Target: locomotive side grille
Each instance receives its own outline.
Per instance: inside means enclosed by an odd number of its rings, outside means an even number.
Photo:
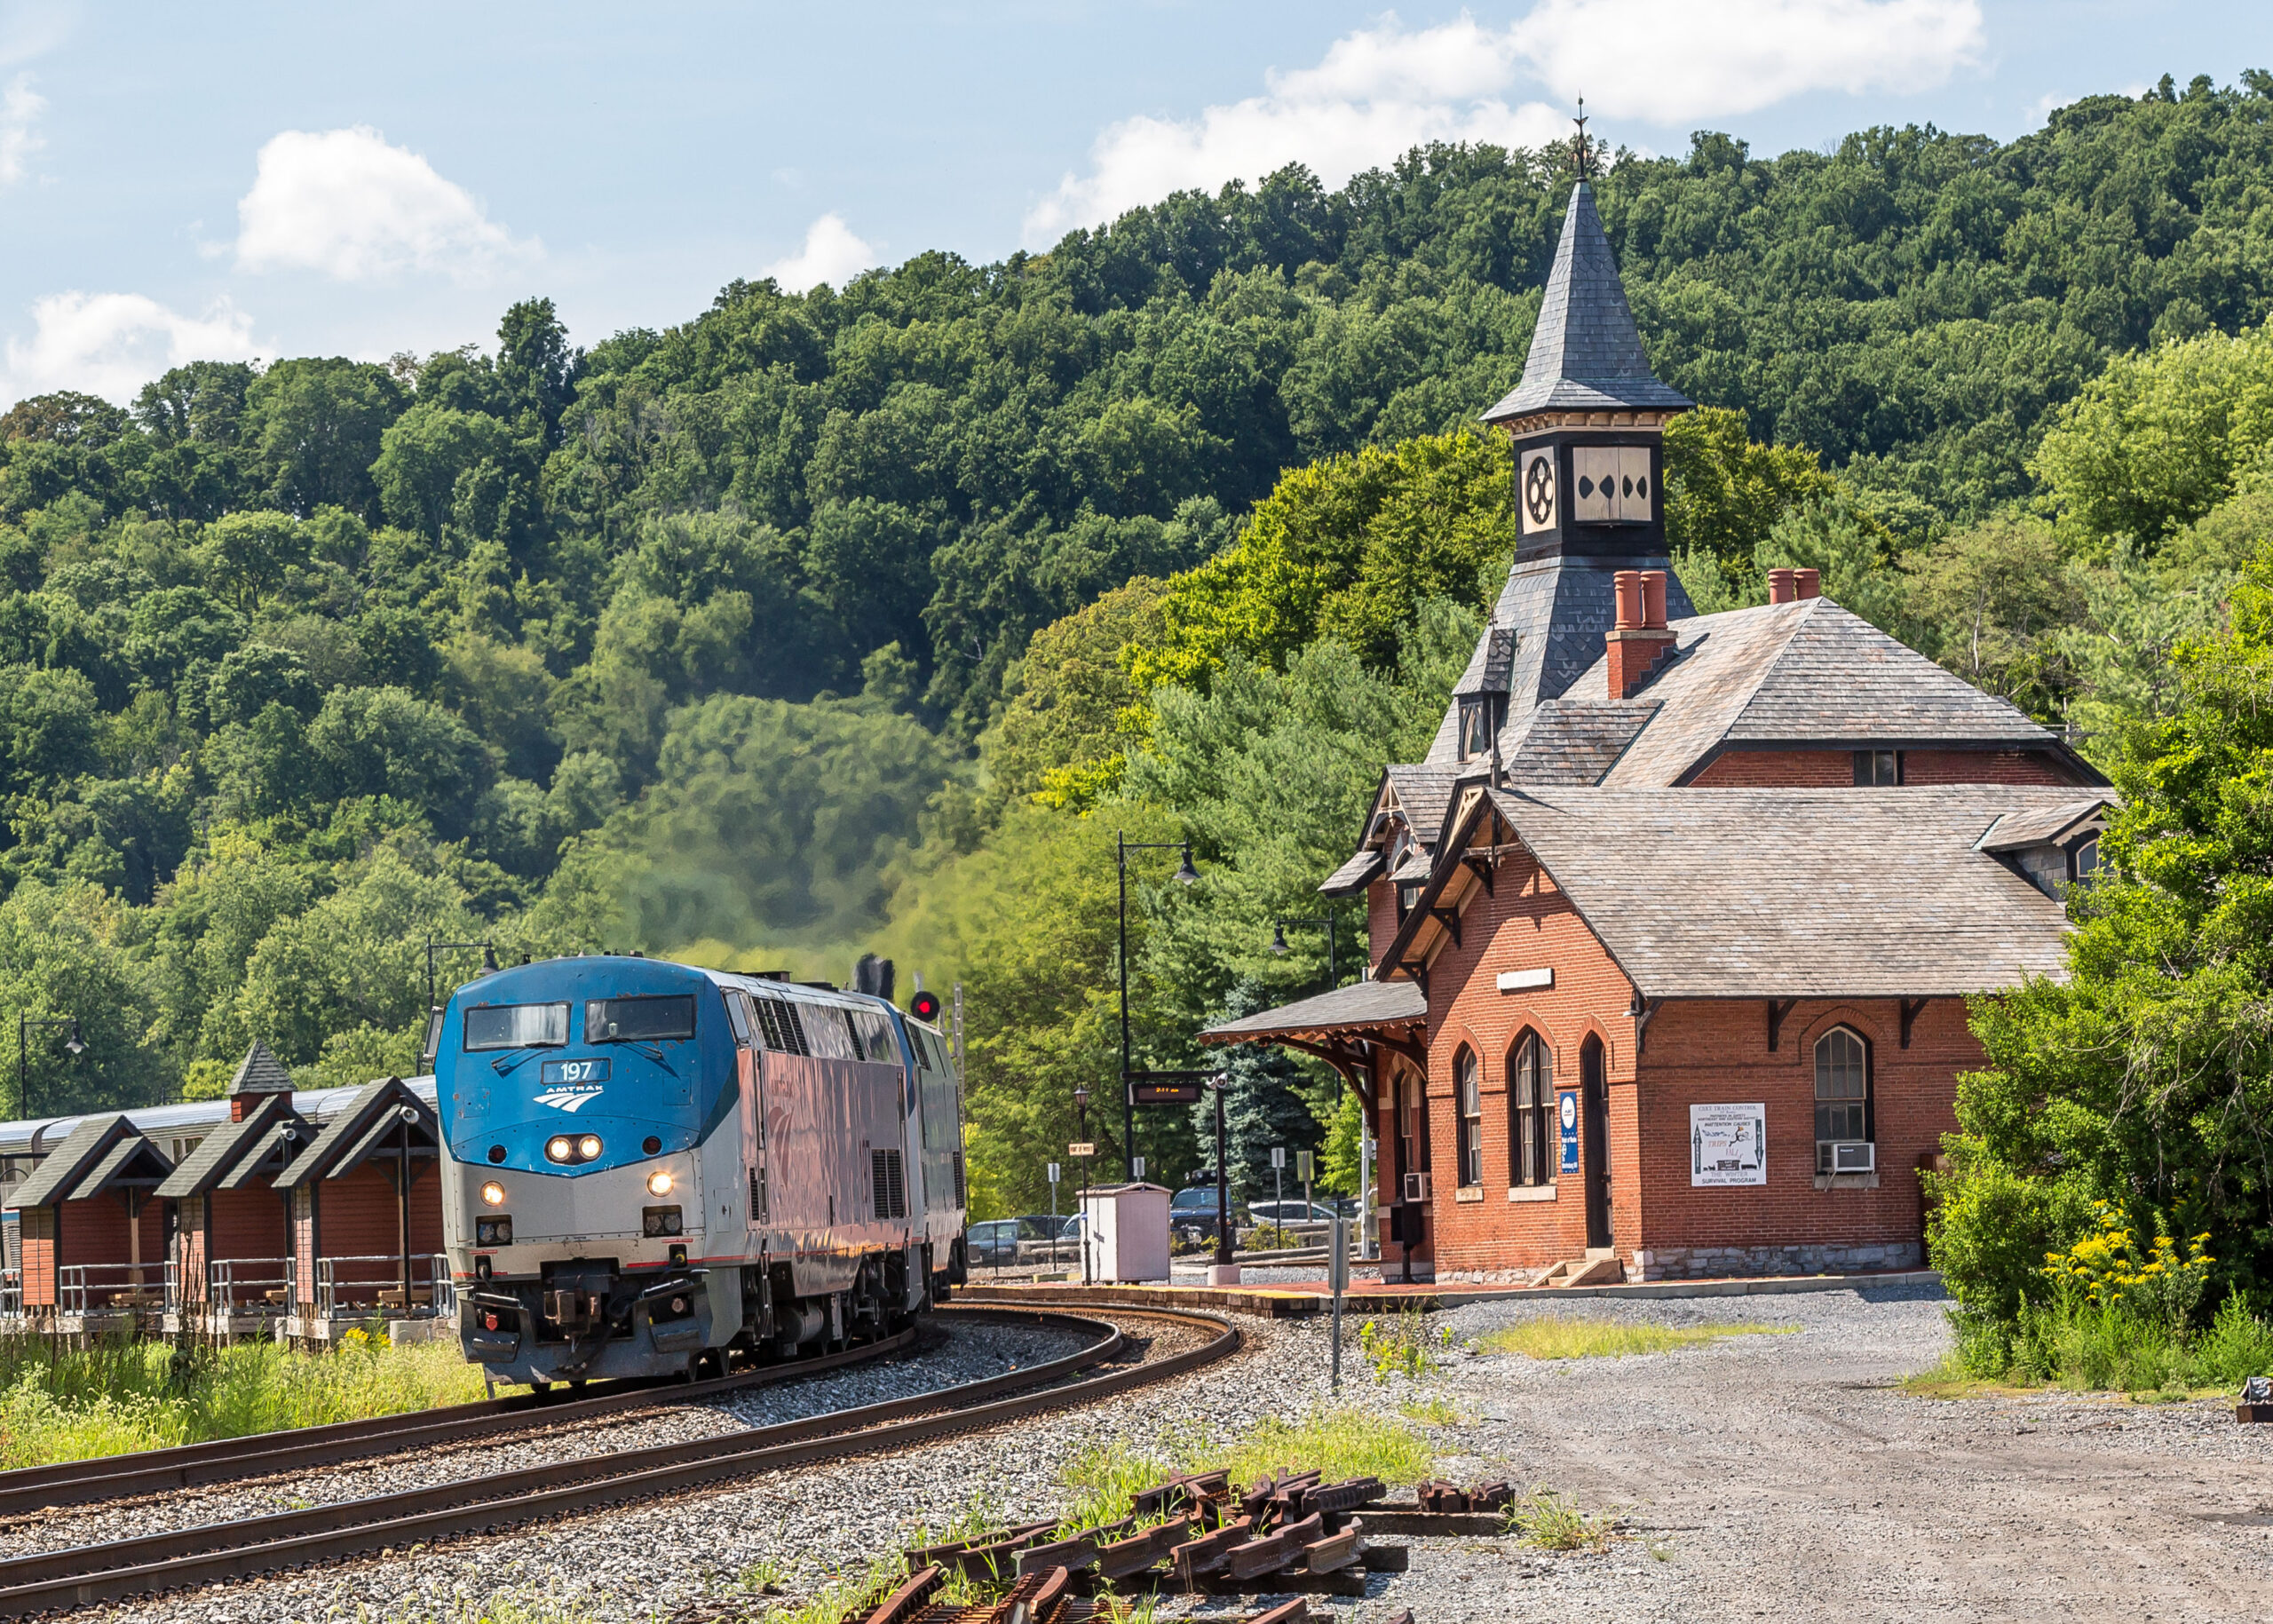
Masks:
[[[875,1197],[875,1216],[878,1220],[905,1218],[907,1215],[907,1198],[901,1152],[896,1149],[872,1151],[872,1182]]]
[[[812,1052],[807,1043],[796,1008],[787,1002],[758,996],[752,1001],[758,1016],[762,1036],[767,1048],[777,1052],[808,1055]]]
[[[748,1197],[749,1215],[754,1221],[764,1221],[768,1218],[766,1182],[764,1168],[753,1167],[748,1172],[749,1192]]]
[[[953,1154],[954,1203],[959,1208],[967,1207],[964,1179],[965,1176],[963,1153],[959,1150]]]

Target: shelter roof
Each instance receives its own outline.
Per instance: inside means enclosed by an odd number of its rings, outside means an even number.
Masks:
[[[123,1113],[84,1116],[70,1132],[5,1199],[5,1206],[24,1210],[52,1205],[73,1197],[69,1194],[118,1143],[134,1137],[132,1128]]]
[[[1363,981],[1207,1028],[1200,1034],[1203,1042],[1224,1043],[1251,1042],[1282,1036],[1327,1035],[1370,1027],[1412,1026],[1426,1022],[1426,999],[1410,981]]]
[[[87,1200],[116,1187],[154,1191],[172,1171],[171,1160],[155,1144],[144,1136],[131,1133],[119,1138],[71,1190],[68,1200]]]
[[[400,1079],[389,1077],[367,1084],[346,1107],[335,1114],[274,1181],[276,1189],[288,1190],[315,1180],[342,1176],[355,1169],[385,1142],[402,1109],[415,1110],[418,1120],[414,1130],[414,1154],[431,1154],[439,1141],[439,1121],[432,1108]]]

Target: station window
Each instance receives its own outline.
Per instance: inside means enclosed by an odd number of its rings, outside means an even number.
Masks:
[[[1853,754],[1853,781],[1857,787],[1889,787],[1900,785],[1901,780],[1901,752],[1889,750],[1855,750]]]
[[[1522,1033],[1510,1053],[1509,1070],[1511,1119],[1510,1145],[1510,1183],[1525,1186],[1554,1183],[1553,1078],[1551,1052],[1535,1032]]]
[[[1865,1144],[1873,1139],[1870,1057],[1865,1041],[1843,1026],[1826,1034],[1815,1046],[1817,1171],[1822,1175],[1840,1171],[1838,1145]]]
[[[1455,1060],[1456,1101],[1458,1113],[1457,1155],[1458,1183],[1464,1187],[1479,1186],[1482,1182],[1482,1119],[1480,1097],[1480,1066],[1474,1052],[1463,1046]]]

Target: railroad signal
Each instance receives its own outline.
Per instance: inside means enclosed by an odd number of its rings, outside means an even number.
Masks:
[[[929,1023],[936,1023],[940,1016],[942,1002],[937,994],[928,991],[917,991],[910,1002],[909,1011],[915,1018]]]

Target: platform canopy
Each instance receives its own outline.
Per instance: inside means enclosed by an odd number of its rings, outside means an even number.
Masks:
[[[73,1130],[7,1198],[4,1205],[20,1209],[35,1208],[110,1192],[151,1192],[172,1173],[172,1164],[163,1151],[135,1129],[123,1113],[83,1117]]]
[[[433,1109],[400,1079],[389,1076],[367,1084],[345,1108],[337,1113],[274,1181],[278,1190],[290,1190],[313,1181],[345,1176],[376,1156],[382,1163],[401,1153],[407,1128],[409,1156],[414,1160],[431,1160],[440,1153],[439,1120]]]
[[[1402,1056],[1425,1069],[1427,1002],[1422,990],[1410,980],[1363,981],[1207,1028],[1200,1034],[1201,1042],[1216,1044],[1269,1042],[1319,1057],[1336,1068],[1369,1104],[1374,1097],[1374,1069],[1383,1050]]]

